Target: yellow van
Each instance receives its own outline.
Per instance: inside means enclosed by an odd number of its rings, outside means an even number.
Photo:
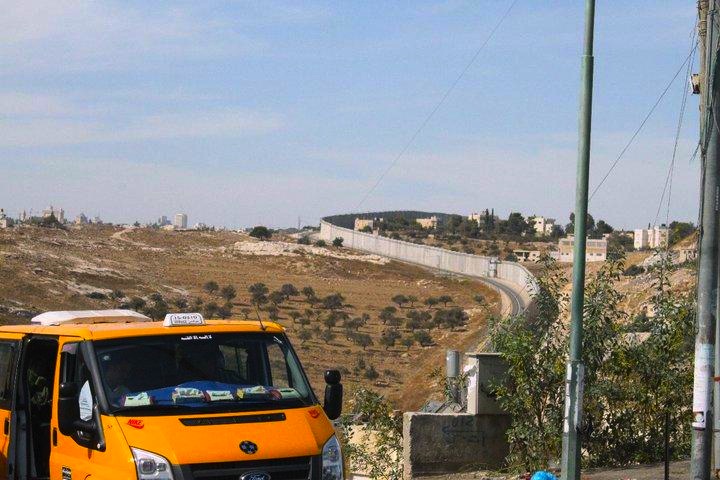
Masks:
[[[320,404],[282,327],[274,323],[239,321],[205,321],[200,314],[170,314],[160,323],[134,312],[124,310],[49,312],[36,316],[28,326],[0,326],[0,419],[3,429],[0,463],[0,479],[102,480],[246,480],[343,479],[343,458],[331,422],[341,414],[342,390],[339,371],[327,370],[324,406]]]

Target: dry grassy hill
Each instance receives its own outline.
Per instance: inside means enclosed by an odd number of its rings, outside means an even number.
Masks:
[[[368,385],[385,393],[403,409],[418,408],[431,393],[437,393],[439,389],[427,376],[434,366],[444,366],[445,348],[470,349],[479,342],[488,316],[499,311],[498,294],[479,282],[436,275],[423,269],[342,249],[306,247],[276,242],[259,243],[245,235],[231,232],[181,232],[105,227],[59,230],[25,227],[0,232],[0,322],[22,323],[35,313],[48,310],[112,308],[121,301],[108,298],[112,291],[121,290],[126,298],[137,296],[146,298],[159,292],[167,301],[184,297],[192,303],[198,297],[207,302],[215,299],[201,289],[208,280],[235,287],[239,295],[234,299],[233,312],[236,317],[249,305],[248,285],[262,281],[272,290],[290,282],[299,289],[309,285],[321,296],[339,292],[345,297],[345,311],[352,317],[367,313],[371,320],[360,330],[373,338],[375,344],[364,350],[347,339],[340,325],[332,329],[336,337],[327,343],[316,336],[302,344],[297,337],[300,326],[294,324],[288,314],[292,310],[303,312],[310,307],[300,295],[280,305],[280,322],[287,328],[318,392],[323,392],[322,373],[325,368],[339,367],[344,370],[344,382],[350,390],[360,385]],[[430,331],[436,345],[386,348],[377,341],[385,327],[377,317],[380,310],[391,303],[390,298],[398,293],[417,296],[421,300],[430,296],[451,295],[454,305],[464,308],[469,315],[468,326],[454,331],[439,329]],[[481,293],[487,300],[488,306],[480,309],[472,298]],[[378,379],[368,380],[366,373],[371,365],[379,374]],[[321,321],[316,318],[308,328],[321,327]],[[357,368],[361,357],[367,368]],[[398,315],[406,314],[407,308],[400,309]]]

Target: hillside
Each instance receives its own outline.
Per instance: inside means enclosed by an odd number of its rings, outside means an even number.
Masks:
[[[0,231],[0,321],[7,323],[25,323],[34,314],[47,310],[112,308],[139,296],[149,303],[151,294],[160,294],[171,307],[181,299],[192,305],[199,299],[204,303],[225,301],[203,291],[202,285],[213,279],[221,286],[233,285],[237,292],[232,311],[235,318],[241,318],[250,306],[249,286],[260,281],[273,291],[290,282],[299,290],[307,286],[312,287],[319,298],[338,292],[346,299],[340,311],[352,318],[367,314],[370,320],[358,330],[374,340],[365,350],[348,339],[341,323],[329,328],[331,335],[321,336],[328,328],[323,320],[331,313],[316,304],[312,306],[301,294],[279,304],[279,322],[286,327],[310,376],[316,392],[322,395],[322,372],[327,368],[342,368],[345,382],[349,390],[365,384],[386,393],[402,409],[417,409],[429,395],[439,389],[427,376],[435,366],[444,366],[445,348],[470,349],[479,342],[488,315],[499,312],[499,297],[495,292],[479,282],[436,275],[423,269],[343,249],[312,247],[280,242],[259,242],[245,235],[232,232],[183,232],[105,227],[59,230],[30,227]],[[381,346],[381,334],[388,329],[377,316],[396,294],[412,295],[420,300],[449,294],[453,300],[448,306],[460,306],[469,314],[467,326],[459,328],[433,328],[429,332],[435,343],[431,346]],[[303,343],[299,338],[301,326],[290,317],[292,310],[313,318],[307,328],[312,337]],[[486,298],[487,306],[480,308],[472,298],[479,293]],[[405,304],[393,317],[403,319],[410,308]],[[403,324],[397,328],[404,339],[412,334]],[[441,305],[425,309],[433,313],[441,309]]]

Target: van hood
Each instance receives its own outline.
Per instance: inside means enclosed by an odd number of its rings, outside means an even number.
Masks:
[[[129,446],[160,454],[176,465],[215,462],[224,462],[319,455],[325,442],[334,434],[334,429],[320,406],[269,411],[195,415],[143,416],[134,417],[124,416],[114,417],[125,437]],[[241,449],[242,442],[252,442],[257,448],[247,448],[248,443]]]

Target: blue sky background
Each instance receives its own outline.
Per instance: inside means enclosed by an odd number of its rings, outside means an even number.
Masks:
[[[15,216],[22,208],[37,210],[51,204],[117,222],[146,221],[185,210],[190,221],[232,226],[263,224],[277,227],[316,222],[321,216],[352,211],[442,97],[512,1],[507,0],[379,2],[275,2],[267,1],[197,2],[54,0],[0,1],[0,205]],[[505,216],[511,211],[555,217],[565,223],[574,203],[578,100],[584,2],[564,0],[545,2],[521,0],[417,140],[360,209],[365,210],[413,209],[467,213],[488,207]],[[599,181],[689,52],[696,14],[695,1],[598,1],[596,16],[594,123],[590,187]],[[683,71],[635,143],[589,206],[592,214],[622,228],[653,223],[671,156],[682,95],[688,84]],[[697,140],[697,96],[689,97],[674,175],[671,218],[694,221],[697,217],[699,161],[689,162]]]

